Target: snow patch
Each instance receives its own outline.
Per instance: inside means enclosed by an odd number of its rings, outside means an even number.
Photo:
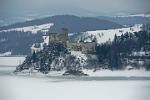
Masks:
[[[53,23],[47,23],[49,24],[38,25],[30,26],[19,28],[14,28],[6,30],[4,30],[0,31],[0,32],[4,32],[17,31],[31,32],[34,34],[35,34],[39,31],[45,32],[45,33],[49,31],[50,27],[54,25]]]
[[[146,71],[143,69],[137,70],[133,69],[135,70],[122,70],[114,71],[103,69],[105,70],[97,70],[96,72],[92,70],[87,70],[85,69],[82,71],[90,76],[105,77],[103,76],[107,77],[111,76],[109,77],[150,77],[150,71]]]
[[[121,16],[113,16],[116,17],[123,17],[121,18],[126,17],[150,17],[150,14],[131,14],[133,15]]]
[[[43,44],[44,42],[47,46],[49,43],[49,36],[43,36],[44,41]]]
[[[82,59],[82,58],[86,60],[87,58],[87,57],[84,53],[83,55],[81,51],[71,51],[71,55],[73,55],[77,57],[78,58]]]
[[[84,66],[86,63],[87,58],[86,54],[82,54],[82,52],[80,51],[71,51],[71,55],[75,56],[78,60],[79,59],[81,66]]]
[[[112,29],[104,30],[100,30],[92,31],[82,32],[83,34],[77,38],[82,39],[83,39],[84,42],[92,42],[93,38],[96,38],[97,43],[99,44],[104,43],[108,41],[112,41],[114,38],[116,33],[117,36],[121,36],[121,35],[126,33],[127,32],[133,33],[136,32],[140,31],[142,26],[141,24],[136,24],[135,26],[126,28]]]

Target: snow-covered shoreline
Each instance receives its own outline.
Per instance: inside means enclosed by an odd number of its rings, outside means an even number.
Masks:
[[[136,78],[138,81],[138,77],[140,80],[143,76],[143,78],[150,78],[150,71],[147,71],[143,69],[137,70],[133,69],[135,70],[119,70],[115,71],[107,70],[97,70],[95,73],[93,70],[89,70],[85,69],[82,71],[86,74],[88,74],[87,78],[88,77],[98,78],[99,77],[104,78],[105,76],[106,80],[110,77],[111,78],[115,78],[117,80],[118,77],[119,79],[122,78],[126,80],[130,80],[131,79],[132,81],[132,78]],[[19,72],[16,74],[13,73],[16,67],[17,66],[0,66],[0,72],[6,72],[12,75],[24,76],[35,77],[39,78],[42,77],[60,78],[64,78],[67,77],[66,75],[65,77],[61,75],[66,72],[64,71],[66,70],[60,71],[51,71],[47,74],[43,74],[40,72],[34,71],[31,73],[30,74],[29,70],[24,70],[26,71]],[[69,77],[74,77],[76,76],[67,76]],[[150,80],[150,79],[147,79],[149,80]]]

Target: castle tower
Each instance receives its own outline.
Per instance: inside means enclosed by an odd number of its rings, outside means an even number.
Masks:
[[[69,39],[68,36],[68,29],[66,28],[62,28],[62,33],[64,36],[64,41],[63,41],[65,46],[67,47],[67,43]]]
[[[62,35],[63,33],[66,39],[67,42],[68,38],[68,29],[66,28],[62,28]]]

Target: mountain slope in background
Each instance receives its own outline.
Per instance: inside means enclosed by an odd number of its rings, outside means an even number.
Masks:
[[[50,32],[60,32],[61,28],[66,27],[68,28],[70,33],[73,33],[73,36],[71,38],[79,40],[82,38],[85,42],[92,41],[94,37],[95,38],[96,38],[98,43],[105,42],[109,40],[110,39],[112,40],[115,34],[122,34],[129,31],[129,32],[134,30],[133,29],[129,27],[130,28],[124,28],[123,26],[110,21],[95,19],[97,18],[81,17],[74,16],[68,15],[60,15],[56,16],[50,17],[47,18],[34,20],[32,21],[28,21],[23,23],[19,23],[3,27],[1,27],[0,32],[0,44],[1,48],[0,49],[0,53],[4,53],[9,51],[13,54],[27,54],[31,53],[30,47],[35,43],[39,43],[43,42],[43,40],[42,36],[47,32],[48,32],[50,28]],[[80,33],[82,33],[83,31],[83,34],[79,34]],[[79,33],[78,34],[75,34],[75,33]]]
[[[50,23],[54,23],[54,25],[51,29],[50,31],[53,32],[60,32],[60,29],[64,27],[69,29],[70,32],[79,32],[96,30],[100,29],[98,30],[105,29],[110,29],[119,28],[123,27],[123,26],[114,22],[109,21],[95,18],[91,17],[80,17],[69,15],[56,15],[58,16],[54,16],[41,19],[34,20],[21,23],[18,23],[11,25],[0,27],[0,31],[5,30],[16,28],[18,28],[30,26],[46,24]]]
[[[123,25],[127,25],[142,24],[146,24],[150,23],[150,14],[136,14],[136,15],[122,16],[109,17],[105,16],[101,16],[97,17],[97,18],[105,20],[107,20]]]
[[[54,25],[52,23],[48,23],[46,24],[38,25],[28,26],[24,27],[14,28],[9,29],[0,31],[1,32],[8,32],[17,31],[20,32],[18,31],[27,32],[31,32],[33,34],[37,34],[38,32],[47,33],[51,27],[52,26]]]
[[[115,35],[120,36],[123,34],[128,33],[126,32],[131,33],[132,33],[141,31],[142,25],[143,24],[139,24],[135,25],[131,27],[123,28],[113,29],[103,30],[89,31],[78,33],[72,35],[72,33],[70,36],[71,40],[77,41],[90,42],[95,41],[99,44],[108,42],[108,41],[112,42],[115,36]]]

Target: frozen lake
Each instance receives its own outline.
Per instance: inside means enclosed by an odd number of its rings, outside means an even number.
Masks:
[[[114,76],[108,76],[110,75],[105,76],[97,77],[99,76],[85,77],[75,77],[47,76],[41,75],[37,76],[31,75],[32,76],[26,75],[13,75],[12,72],[15,68],[16,67],[8,66],[0,66],[0,100],[116,100],[114,99],[121,100],[150,100],[150,94],[149,96],[150,88],[150,78],[147,76],[140,77],[138,76],[134,77]]]
[[[24,62],[22,61],[24,61],[26,56],[0,56],[0,66],[16,66],[22,63]]]

